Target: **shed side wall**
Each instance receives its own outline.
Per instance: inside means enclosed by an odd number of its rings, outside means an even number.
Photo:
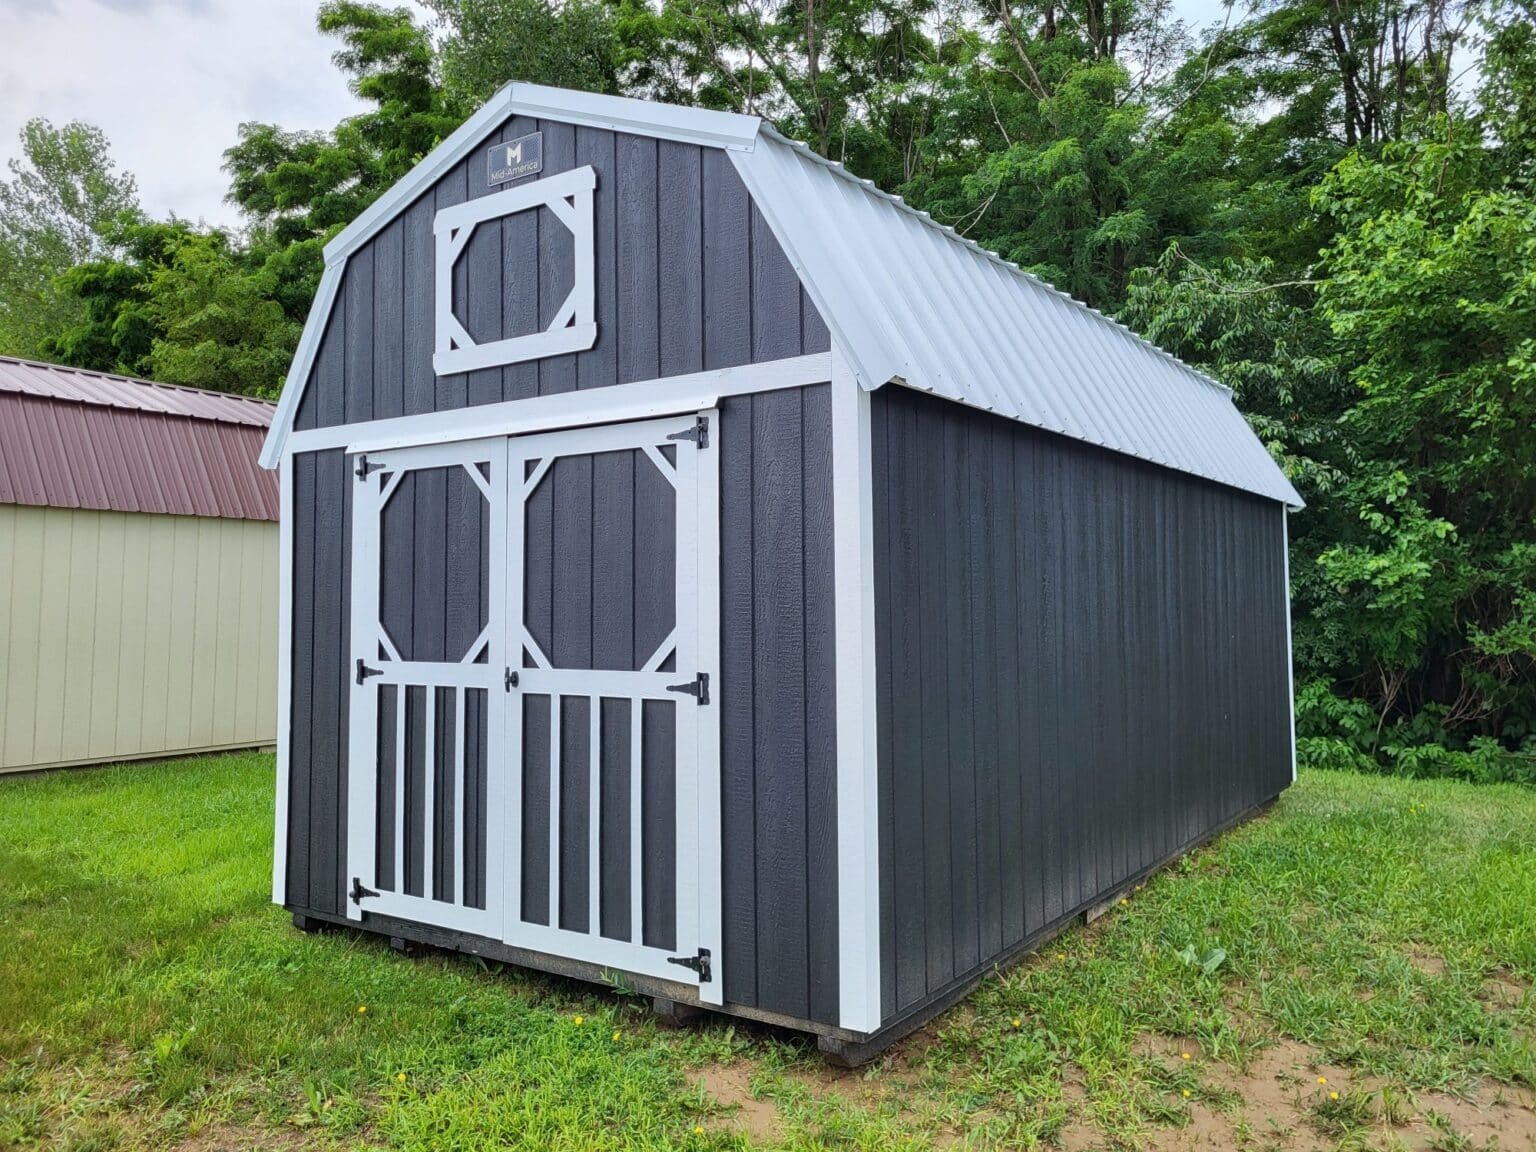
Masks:
[[[832,600],[830,387],[821,385],[722,400],[719,432],[721,523],[721,682],[717,691],[722,728],[724,980],[727,1002],[830,1024],[837,1021],[836,757]],[[286,903],[296,909],[344,916],[348,874],[345,859],[350,504],[353,481],[340,450],[294,456],[293,687]],[[416,563],[446,563],[450,542],[418,532],[411,549]]]
[[[271,743],[275,739],[276,615],[277,524],[269,522],[0,504],[0,585],[10,592],[0,604],[0,772]]]
[[[830,350],[829,332],[723,150],[514,116],[350,258],[294,423],[302,430],[620,384]],[[591,350],[438,378],[434,373],[434,214],[438,209],[589,164],[598,175],[594,202],[596,343]],[[479,224],[455,270],[457,312],[479,341],[520,335],[548,324],[572,282],[573,252],[570,232],[543,210]],[[538,131],[544,134],[544,168],[538,175],[494,187],[487,183],[486,147]]]
[[[1291,781],[1282,505],[895,386],[874,393],[873,437],[882,917],[882,1011],[887,1022],[944,991],[1031,936],[1103,899],[1129,878],[1281,791]]]

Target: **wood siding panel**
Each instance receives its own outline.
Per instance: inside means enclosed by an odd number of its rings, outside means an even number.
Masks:
[[[837,1021],[835,664],[832,643],[830,388],[824,386],[726,399],[721,410],[722,663],[719,696],[722,730],[724,974],[726,1001],[828,1023]]]
[[[264,522],[10,505],[0,506],[0,576],[10,595],[0,607],[0,772],[269,744],[275,737],[275,705],[259,710],[251,705],[256,684],[276,682],[277,524]]]
[[[890,1021],[982,970],[1030,938],[1112,894],[1130,878],[1279,793],[1290,781],[1281,505],[891,385],[875,394],[873,411],[879,780],[881,845],[883,1015]]]
[[[310,428],[616,384],[831,349],[829,332],[724,151],[515,116],[487,138],[493,141],[544,131],[544,169],[538,176],[495,187],[487,186],[483,148],[470,155],[350,258],[296,418],[296,428]],[[437,209],[589,164],[597,173],[594,213],[597,339],[591,350],[442,378],[433,374],[434,242],[431,222]],[[549,211],[539,209],[480,224],[454,270],[455,311],[477,339],[506,338],[543,329],[565,298],[574,269],[571,233]]]

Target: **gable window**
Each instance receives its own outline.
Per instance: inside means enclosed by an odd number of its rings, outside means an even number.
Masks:
[[[435,348],[432,365],[440,376],[590,349],[595,342],[593,199],[597,176],[592,166],[586,166],[439,210],[434,219],[435,251]],[[544,208],[571,234],[574,253],[574,277],[566,298],[545,330],[478,344],[455,313],[453,272],[478,224]]]

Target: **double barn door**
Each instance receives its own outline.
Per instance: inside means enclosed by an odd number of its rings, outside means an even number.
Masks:
[[[349,909],[454,929],[615,970],[698,984],[701,1001],[719,1003],[719,736],[714,691],[718,658],[718,486],[709,414],[353,455],[349,787]]]

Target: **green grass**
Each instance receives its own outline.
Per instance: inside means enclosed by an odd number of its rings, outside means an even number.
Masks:
[[[440,954],[409,961],[371,937],[300,935],[269,902],[272,759],[250,754],[0,780],[0,1148],[284,1147],[310,1144],[418,1149],[565,1148],[742,1148],[751,1140],[739,1112],[695,1084],[702,1069],[729,1063],[773,1117],[758,1142],[790,1148],[1019,1147],[1087,1132],[1107,1146],[1154,1144],[1198,1116],[1215,1118],[1260,1149],[1274,1123],[1248,1095],[1255,1069],[1281,1052],[1298,1053],[1289,1120],[1332,1146],[1392,1146],[1381,1134],[1412,1122],[1418,1095],[1486,1100],[1536,1087],[1536,791],[1310,772],[1264,817],[1160,875],[1091,929],[1073,929],[862,1074],[832,1075],[803,1040],[722,1020],[678,1033],[656,1028],[638,1001],[597,988]],[[1313,1081],[1324,1066],[1352,1081],[1335,1102]]]

